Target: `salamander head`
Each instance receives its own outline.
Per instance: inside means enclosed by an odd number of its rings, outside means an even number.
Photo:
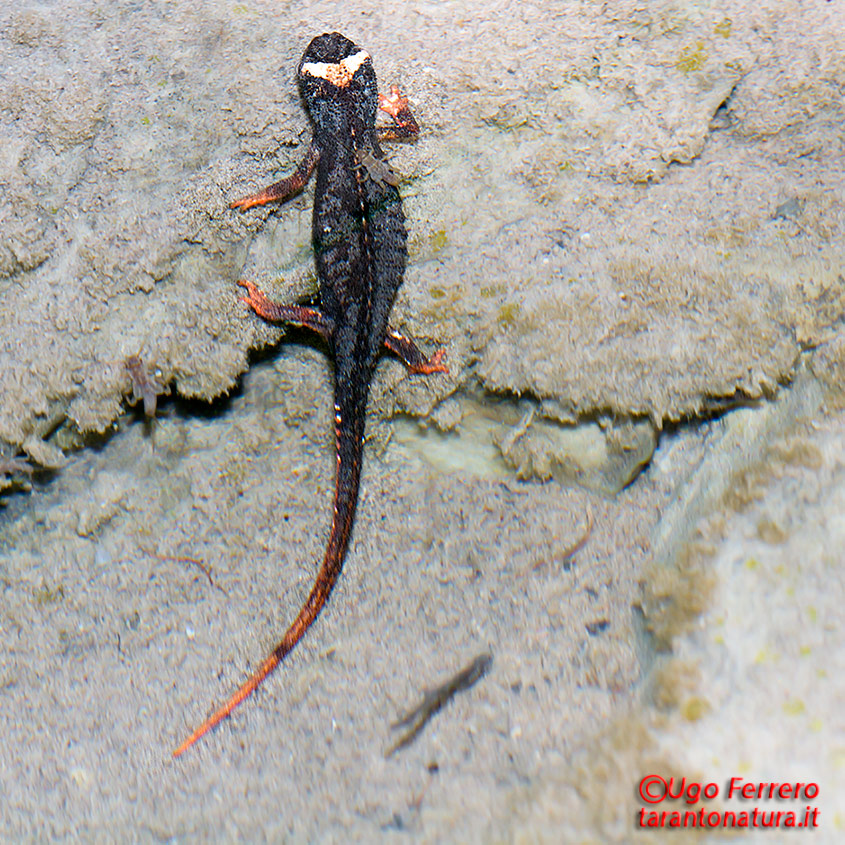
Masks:
[[[321,125],[328,119],[330,128],[336,124],[331,113],[341,104],[348,108],[352,106],[369,125],[373,125],[377,108],[377,86],[376,77],[369,54],[339,32],[322,34],[313,39],[306,50],[298,68],[298,81],[303,98],[316,124]]]

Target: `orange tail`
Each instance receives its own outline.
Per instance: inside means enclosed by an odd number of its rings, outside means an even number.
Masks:
[[[173,758],[178,757],[223,720],[257,688],[278,666],[299,641],[324,607],[341,572],[354,518],[357,503],[363,444],[363,414],[360,419],[346,420],[337,427],[337,463],[334,514],[329,541],[321,568],[307,600],[280,642],[254,673],[223,706],[216,711],[173,752]]]

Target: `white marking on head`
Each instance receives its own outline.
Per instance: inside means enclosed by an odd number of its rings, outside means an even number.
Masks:
[[[301,74],[323,79],[340,88],[344,88],[349,85],[354,75],[363,64],[370,58],[368,52],[360,50],[337,63],[313,62],[304,62],[301,68]]]
[[[359,52],[348,57],[342,60],[341,64],[346,67],[351,74],[354,74],[370,57],[366,51],[360,50]]]

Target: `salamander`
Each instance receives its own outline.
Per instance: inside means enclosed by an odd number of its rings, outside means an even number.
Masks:
[[[278,667],[323,609],[342,570],[354,522],[361,474],[366,408],[370,384],[378,358],[385,348],[400,358],[411,373],[447,372],[442,349],[427,358],[412,340],[389,328],[388,318],[405,269],[407,254],[405,224],[400,195],[378,140],[415,138],[419,131],[406,99],[394,85],[387,96],[379,94],[370,54],[336,31],[313,38],[297,67],[298,86],[313,124],[313,136],[305,156],[293,174],[261,191],[230,204],[240,210],[286,199],[303,188],[316,169],[312,239],[319,284],[320,308],[274,303],[252,281],[239,281],[246,293],[241,300],[262,319],[311,329],[323,337],[334,360],[334,407],[336,463],[333,515],[325,554],[309,596],[282,639],[240,688],[172,753],[177,757],[230,714]],[[386,131],[376,129],[377,111],[386,111],[393,123]]]

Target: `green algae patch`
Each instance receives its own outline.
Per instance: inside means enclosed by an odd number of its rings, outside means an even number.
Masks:
[[[37,588],[33,588],[32,593],[33,601],[36,607],[42,607],[51,605],[64,600],[65,596],[65,590],[63,585],[59,584],[55,587],[51,588],[44,582]]]
[[[434,254],[440,251],[448,244],[448,238],[445,229],[440,229],[431,233],[429,237],[429,245]]]
[[[726,39],[730,37],[732,30],[732,20],[725,16],[714,28],[714,33],[719,36]]]
[[[500,327],[510,327],[515,324],[521,311],[521,306],[517,303],[506,303],[499,308],[497,316],[497,322]]]
[[[685,47],[681,52],[675,64],[675,65],[682,73],[687,74],[701,70],[707,60],[708,55],[703,42],[697,42],[696,45]]]

